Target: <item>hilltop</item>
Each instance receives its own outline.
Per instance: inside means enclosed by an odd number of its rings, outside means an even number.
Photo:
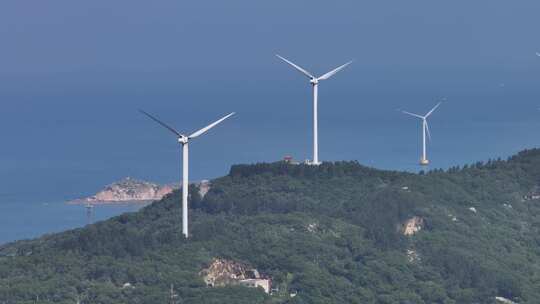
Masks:
[[[27,241],[20,241],[0,247],[0,299],[7,303],[32,303],[37,297],[57,303],[159,303],[170,302],[169,291],[172,283],[178,303],[431,303],[495,303],[497,297],[520,303],[536,303],[540,295],[540,150],[534,149],[521,152],[506,160],[492,160],[446,170],[435,170],[418,174],[373,169],[354,162],[325,163],[318,167],[277,163],[233,166],[228,175],[212,180],[210,190],[201,198],[196,185],[192,185],[190,200],[193,238],[186,241],[180,234],[180,199],[177,191],[135,213],[123,215],[82,228]],[[254,269],[272,282],[273,294],[235,284],[210,289],[201,274],[215,261],[231,261],[219,269],[232,269],[244,275],[245,269]]]

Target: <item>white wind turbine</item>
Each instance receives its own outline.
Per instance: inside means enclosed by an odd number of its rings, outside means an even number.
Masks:
[[[189,141],[203,134],[215,126],[231,116],[235,114],[234,112],[229,114],[209,125],[195,132],[188,136],[184,135],[180,133],[176,130],[143,110],[140,110],[140,112],[147,116],[176,135],[178,139],[178,142],[182,145],[183,149],[183,168],[182,191],[182,221],[183,227],[182,231],[185,237],[188,238],[188,193],[189,155]]]
[[[275,55],[305,75],[309,78],[313,88],[313,138],[313,156],[312,165],[320,165],[318,154],[318,85],[320,80],[324,80],[328,79],[347,66],[353,62],[351,61],[347,62],[346,64],[342,65],[331,71],[319,77],[316,77],[304,69],[283,57],[279,55]]]
[[[427,159],[426,146],[426,133],[428,137],[431,141],[431,136],[427,119],[440,105],[442,103],[440,102],[436,105],[430,110],[427,114],[423,116],[413,113],[405,111],[402,111],[403,113],[422,119],[422,129],[423,147],[423,151],[422,156],[420,160],[420,165],[421,165],[425,166],[429,164],[429,160]]]

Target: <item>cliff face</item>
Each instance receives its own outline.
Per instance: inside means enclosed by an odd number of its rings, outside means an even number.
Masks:
[[[210,265],[199,273],[203,278],[205,282],[208,286],[224,286],[232,284],[237,281],[242,279],[246,279],[246,274],[248,270],[248,266],[241,263],[236,262],[223,259],[214,259]]]
[[[167,185],[163,186],[153,183],[142,181],[127,177],[127,178],[109,185],[95,195],[90,197],[73,201],[72,203],[104,203],[127,202],[135,202],[159,200],[174,190],[174,187]]]
[[[415,234],[421,230],[424,226],[424,219],[420,217],[416,216],[414,216],[401,225],[400,229],[403,235],[407,236],[411,236]]]
[[[218,258],[214,258],[210,265],[199,272],[199,275],[202,276],[207,286],[220,287],[237,284],[242,280],[253,279],[261,279],[259,272],[245,264],[230,260]]]

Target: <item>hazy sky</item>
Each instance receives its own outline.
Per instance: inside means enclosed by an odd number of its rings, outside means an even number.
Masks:
[[[93,79],[95,75],[108,72],[110,77],[136,72],[157,73],[188,71],[213,74],[218,71],[229,72],[221,77],[243,79],[238,73],[229,73],[233,67],[236,72],[251,70],[270,74],[275,69],[267,55],[278,51],[306,62],[317,62],[313,68],[321,68],[354,57],[360,66],[383,67],[488,67],[494,65],[525,67],[532,62],[528,55],[539,46],[538,37],[540,3],[536,1],[440,1],[436,0],[386,1],[137,1],[12,1],[6,0],[1,3],[2,78],[35,80],[47,76],[55,76],[50,81],[68,78],[71,73],[84,73],[85,80]],[[145,75],[133,75],[124,81],[145,79]],[[86,82],[71,80],[82,87]],[[94,81],[100,84],[111,78]]]
[[[396,113],[397,107],[419,112],[426,111],[440,98],[447,97],[448,101],[433,118],[434,143],[430,147],[441,166],[508,154],[537,143],[540,96],[540,58],[534,54],[540,50],[540,1],[524,0],[442,1],[438,0],[380,1],[133,1],[19,1],[3,0],[0,4],[0,167],[0,180],[6,187],[0,193],[15,193],[29,184],[54,194],[59,191],[68,196],[127,175],[164,181],[177,180],[179,175],[179,154],[174,139],[137,113],[137,108],[144,108],[188,133],[231,111],[239,112],[236,117],[193,145],[193,175],[195,179],[224,175],[232,163],[276,160],[288,153],[302,160],[311,154],[310,94],[308,85],[301,75],[277,60],[273,54],[280,53],[318,75],[354,58],[354,64],[321,86],[321,158],[326,159],[354,159],[380,167],[404,168],[403,157],[415,162],[418,156],[417,123]],[[72,187],[71,193],[64,190],[66,182]]]

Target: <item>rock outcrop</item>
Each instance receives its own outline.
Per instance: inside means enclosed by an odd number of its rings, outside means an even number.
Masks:
[[[516,302],[512,301],[509,299],[502,297],[498,297],[500,296],[496,297],[495,298],[495,299],[497,303],[508,304],[517,304]]]
[[[535,200],[539,200],[540,198],[540,186],[536,186],[532,188],[523,198],[524,201]]]
[[[231,285],[242,285],[248,287],[260,287],[264,289],[266,293],[269,293],[271,285],[271,279],[261,276],[258,270],[248,266],[247,264],[225,259],[215,258],[208,266],[200,271],[199,274],[203,279],[208,287],[221,287]]]
[[[408,249],[406,253],[407,254],[407,258],[410,263],[420,262],[421,260],[419,255],[417,251],[413,249]]]
[[[424,219],[418,216],[414,216],[406,221],[401,225],[400,229],[403,235],[407,236],[411,236],[415,234],[421,230],[424,226]]]
[[[166,185],[162,186],[157,184],[134,179],[129,177],[128,177],[120,181],[107,186],[103,190],[92,196],[87,198],[72,201],[69,203],[87,203],[98,204],[126,202],[145,202],[162,199],[166,195],[172,192],[176,188],[170,185]]]
[[[220,287],[232,284],[240,280],[248,278],[248,271],[251,269],[247,265],[242,263],[229,260],[216,258],[211,263],[209,266],[200,271],[199,275],[202,276],[205,282],[209,286],[216,287]]]
[[[201,198],[204,198],[206,194],[207,194],[211,187],[211,185],[210,181],[206,180],[202,180],[198,185],[199,189],[199,196],[200,194]]]

